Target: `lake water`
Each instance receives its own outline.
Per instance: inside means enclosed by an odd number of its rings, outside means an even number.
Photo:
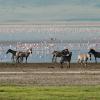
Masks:
[[[72,62],[77,62],[77,58],[78,54],[83,53],[87,53],[89,50],[89,48],[94,48],[98,51],[100,51],[100,22],[82,22],[76,22],[78,21],[72,22],[58,22],[38,23],[32,23],[28,24],[23,23],[1,24],[0,25],[0,41],[11,41],[11,43],[6,42],[4,43],[0,42],[0,61],[3,62],[11,62],[11,54],[6,54],[6,52],[9,48],[14,50],[23,51],[28,50],[26,49],[32,47],[33,51],[33,54],[29,56],[28,61],[29,62],[51,62],[52,60],[52,53],[54,50],[58,50],[60,51],[66,48],[68,48],[71,52],[72,50]],[[34,42],[15,42],[13,41],[36,41]],[[73,42],[73,41],[77,41],[78,42]],[[94,61],[94,60],[95,59],[91,60]],[[68,41],[70,42],[65,42]],[[59,58],[58,61],[60,60]],[[100,61],[99,58],[98,60]],[[36,42],[37,41],[39,42]]]
[[[96,50],[100,51],[100,43],[57,43],[42,41],[44,42],[32,43],[20,43],[22,42],[18,43],[4,44],[0,44],[0,62],[12,62],[11,60],[11,56],[10,52],[9,54],[6,54],[6,52],[9,48],[14,50],[23,51],[28,50],[26,49],[32,47],[33,52],[32,55],[29,56],[28,61],[28,62],[35,63],[45,63],[52,62],[52,53],[54,50],[58,50],[60,51],[66,48],[68,48],[71,52],[72,50],[72,62],[76,63],[77,62],[77,58],[78,54],[83,53],[87,53],[89,50],[89,48],[96,48]],[[94,62],[94,57],[92,57],[92,62]],[[58,58],[58,63],[60,59],[61,58]],[[100,59],[97,60],[100,61]]]

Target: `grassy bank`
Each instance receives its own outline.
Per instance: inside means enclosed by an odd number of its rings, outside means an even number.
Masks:
[[[32,87],[24,86],[26,87],[22,86],[24,87],[18,86],[0,86],[0,100],[100,100],[100,86],[66,86],[56,87],[52,86],[48,87],[41,87],[43,86],[37,87]]]

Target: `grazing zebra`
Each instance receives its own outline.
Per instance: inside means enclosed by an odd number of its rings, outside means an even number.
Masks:
[[[78,55],[78,63],[85,64],[83,65],[87,66],[87,60],[90,59],[91,61],[91,54],[82,54]]]
[[[11,61],[12,59],[14,63],[17,51],[10,49],[8,49],[6,53],[6,54],[11,53],[12,54]]]

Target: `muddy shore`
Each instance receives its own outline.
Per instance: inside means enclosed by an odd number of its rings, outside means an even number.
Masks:
[[[87,67],[83,66],[82,66],[79,64],[71,64],[71,68],[67,68],[66,64],[64,64],[64,68],[60,68],[60,66],[59,64],[45,63],[37,63],[21,64],[2,63],[0,63],[0,84],[5,84],[22,85],[36,85],[51,86],[51,85],[55,86],[72,85],[99,85],[100,83],[100,63],[97,64],[93,63],[89,63]]]

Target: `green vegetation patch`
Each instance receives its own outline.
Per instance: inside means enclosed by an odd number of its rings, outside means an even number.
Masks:
[[[36,87],[20,86],[0,86],[0,100],[100,100],[100,86],[60,86],[62,87],[58,86],[56,87],[54,86],[50,86],[48,87],[44,86]]]

